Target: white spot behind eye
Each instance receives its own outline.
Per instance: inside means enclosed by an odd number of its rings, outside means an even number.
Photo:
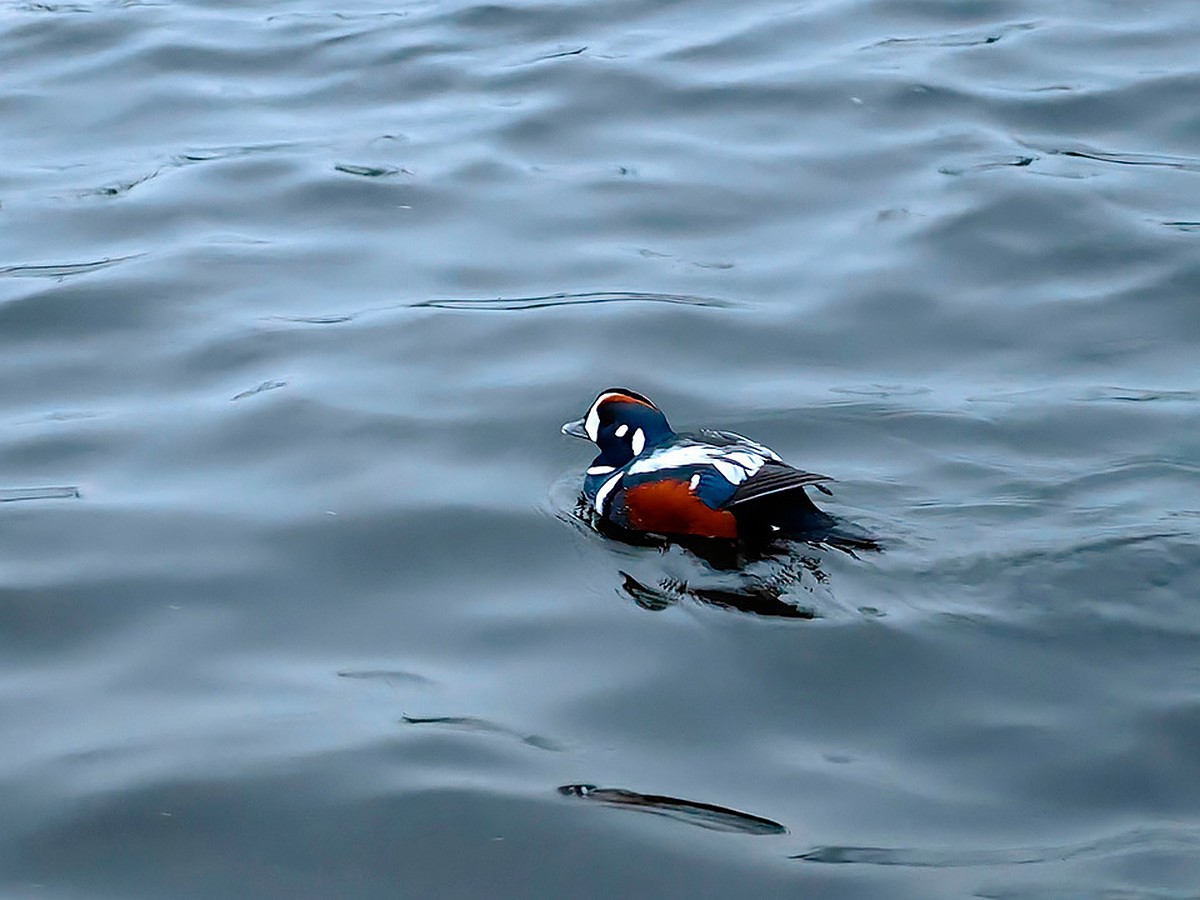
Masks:
[[[615,431],[615,435],[619,438],[624,436],[628,430],[628,424],[621,424]]]
[[[690,489],[694,492],[699,485],[701,480],[701,476],[697,473],[692,476],[689,483]]]
[[[631,447],[632,451],[635,456],[640,455],[645,445],[645,436],[642,429],[638,428],[634,433],[631,439]]]

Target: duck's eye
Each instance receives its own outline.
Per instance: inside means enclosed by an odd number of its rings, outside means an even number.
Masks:
[[[620,424],[615,431],[615,436],[619,438],[624,437],[628,430],[628,424]]]

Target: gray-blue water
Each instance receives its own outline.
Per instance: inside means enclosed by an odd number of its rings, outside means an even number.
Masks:
[[[228,4],[224,2],[2,3],[0,11],[0,895],[46,899],[466,897],[1200,898],[1200,26],[1194,1],[746,0]],[[677,425],[737,429],[839,482],[827,508],[885,535],[889,552],[860,560],[814,550],[784,594],[811,622],[752,615],[674,588],[716,577],[693,558],[607,543],[571,521],[572,496],[592,452],[557,431],[610,383],[649,393]]]

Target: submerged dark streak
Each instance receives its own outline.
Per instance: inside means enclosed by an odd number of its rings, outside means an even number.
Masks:
[[[712,804],[661,795],[645,794],[620,788],[602,788],[586,784],[569,784],[558,787],[559,794],[666,816],[712,830],[751,834],[788,834],[786,826],[764,817]]]
[[[75,486],[63,486],[61,487],[45,487],[0,489],[0,502],[14,502],[30,500],[55,499],[77,499],[81,497],[80,489]]]

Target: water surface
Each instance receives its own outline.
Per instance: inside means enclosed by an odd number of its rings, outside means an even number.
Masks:
[[[41,898],[485,897],[1194,898],[1200,881],[1200,459],[1198,39],[1194,4],[831,2],[400,3],[324,7],[300,0],[246,8],[206,2],[3,3],[0,18],[0,723],[0,894]],[[888,553],[862,560],[806,549],[784,596],[813,618],[759,616],[682,590],[718,577],[689,557],[613,545],[571,524],[570,506],[589,451],[557,431],[609,383],[650,394],[677,424],[742,430],[838,484],[828,507],[887,536]]]

